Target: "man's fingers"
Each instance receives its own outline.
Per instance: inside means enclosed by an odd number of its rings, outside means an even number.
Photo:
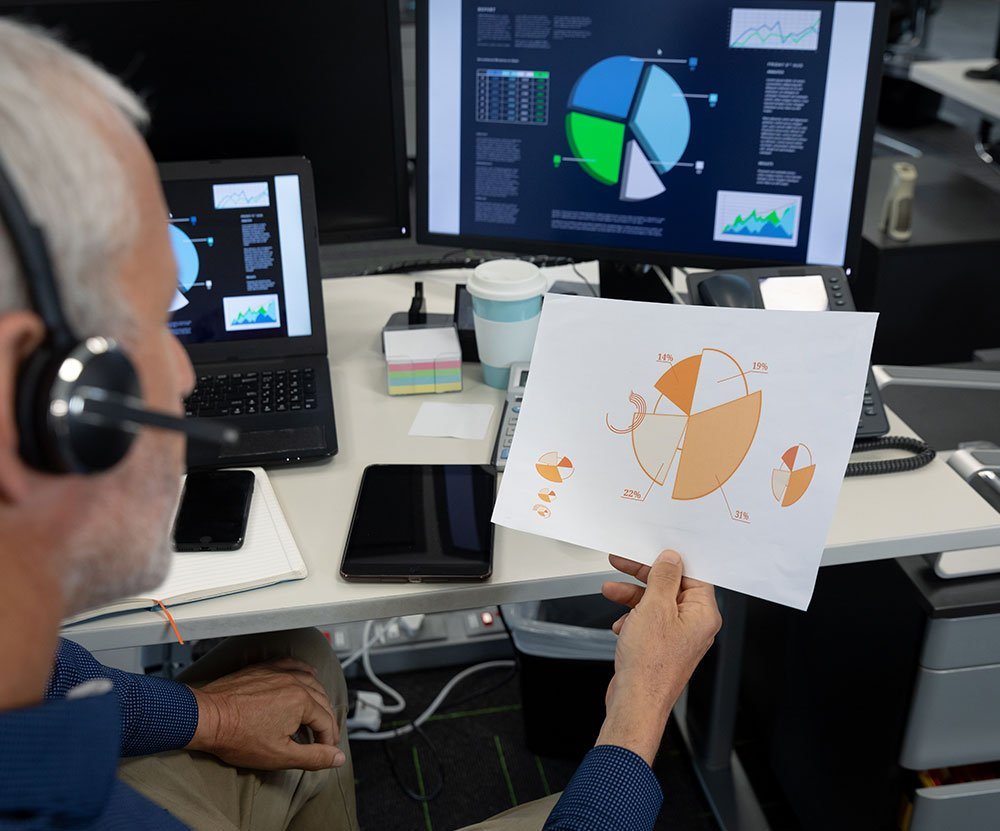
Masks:
[[[340,749],[334,746],[319,743],[303,744],[298,743],[289,738],[285,749],[288,757],[287,768],[292,769],[297,769],[317,771],[342,766],[347,758]]]
[[[306,691],[306,695],[303,701],[303,710],[301,718],[301,723],[309,727],[312,731],[318,743],[333,747],[335,743],[338,730],[332,711],[325,708],[318,703],[310,691]]]
[[[603,596],[612,602],[634,608],[642,598],[644,592],[644,588],[635,584],[609,581],[604,583],[602,587],[602,592]]]
[[[648,591],[663,598],[676,602],[683,576],[683,567],[680,555],[674,550],[664,550],[658,557],[650,569],[647,581]]]
[[[630,576],[634,577],[644,583],[648,581],[650,567],[632,560],[617,555],[611,554],[609,560],[612,566],[618,570]]]
[[[696,590],[710,592],[714,595],[715,590],[715,586],[709,583],[685,576],[682,579],[680,587],[682,591]]]
[[[262,666],[280,670],[305,672],[315,677],[317,672],[310,664],[302,660],[291,657],[285,657],[272,660],[259,666]]]

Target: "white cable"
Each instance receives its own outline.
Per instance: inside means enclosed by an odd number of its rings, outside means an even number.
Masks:
[[[442,689],[432,702],[412,723],[394,729],[376,733],[360,732],[349,734],[349,740],[354,741],[373,741],[384,740],[404,735],[413,731],[415,726],[419,727],[434,714],[457,684],[474,673],[488,669],[513,667],[516,663],[512,660],[497,660],[483,663],[466,668],[454,676]]]
[[[683,299],[677,291],[670,280],[659,265],[653,264],[652,269],[656,272],[664,286],[673,299],[676,304],[683,305],[687,305],[687,301]]]
[[[384,628],[389,626],[399,618],[394,617],[389,619],[383,624],[378,626],[375,630],[375,634],[369,639],[367,635],[363,636],[363,643],[361,647],[344,660],[341,664],[341,669],[346,669],[362,657],[365,651],[371,647],[377,641],[384,637]],[[366,633],[370,628],[366,626]]]
[[[368,621],[365,625],[363,640],[365,644],[361,659],[364,671],[370,682],[387,695],[395,700],[396,704],[383,704],[380,709],[383,714],[393,714],[402,712],[406,706],[405,699],[394,689],[377,677],[373,669],[371,663],[369,637],[374,621]],[[384,630],[377,637],[382,638]]]

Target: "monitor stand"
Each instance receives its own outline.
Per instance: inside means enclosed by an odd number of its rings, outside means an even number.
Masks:
[[[671,295],[663,285],[657,273],[648,265],[601,260],[599,264],[600,296],[606,298],[668,303],[674,302]],[[660,265],[665,274],[671,275],[671,267],[667,265]]]

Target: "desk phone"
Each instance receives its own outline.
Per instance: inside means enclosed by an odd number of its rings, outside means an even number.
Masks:
[[[494,464],[499,471],[504,469],[512,441],[529,372],[529,363],[513,363],[510,370],[510,377],[503,414],[501,418],[494,453]]]
[[[824,266],[749,268],[691,274],[688,280],[688,292],[692,303],[703,305],[806,311],[856,311],[845,272],[841,268]],[[870,439],[886,435],[889,431],[888,420],[870,367],[855,439]]]

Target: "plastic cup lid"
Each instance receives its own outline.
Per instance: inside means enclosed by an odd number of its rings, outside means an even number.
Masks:
[[[515,259],[500,259],[486,262],[476,267],[467,284],[467,289],[472,296],[485,300],[506,301],[516,301],[528,299],[544,294],[548,287],[546,279],[539,268],[532,263]]]

